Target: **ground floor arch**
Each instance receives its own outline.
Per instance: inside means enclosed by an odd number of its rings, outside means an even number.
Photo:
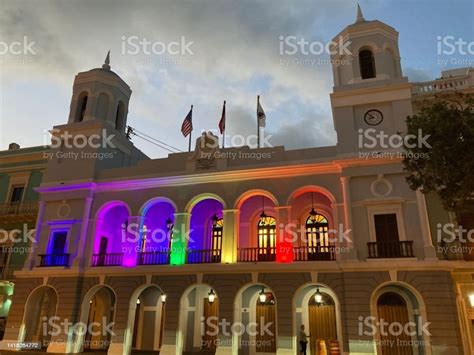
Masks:
[[[371,312],[379,325],[376,329],[374,336],[375,346],[377,353],[385,355],[420,355],[431,354],[429,335],[423,331],[423,324],[427,322],[426,311],[422,297],[419,293],[408,285],[397,283],[391,283],[380,286],[373,294],[371,300]]]
[[[294,348],[299,350],[300,346],[298,337],[301,326],[304,326],[305,333],[310,335],[307,350],[309,354],[313,355],[329,353],[333,354],[337,354],[341,353],[342,339],[342,330],[339,301],[334,291],[326,285],[318,283],[312,283],[303,286],[295,292],[294,299]]]
[[[249,354],[266,353],[271,354],[276,353],[277,343],[277,304],[274,292],[268,286],[257,283],[245,286],[237,293],[234,304],[234,314],[235,324],[240,324],[233,333],[233,354]]]
[[[137,289],[133,294],[130,300],[127,326],[125,334],[125,347],[128,353],[136,351],[140,352],[144,351],[149,352],[159,352],[161,348],[163,338],[166,300],[166,296],[158,286],[154,285],[146,285]]]
[[[179,333],[177,341],[178,353],[200,352],[211,353],[215,353],[217,348],[218,325],[219,309],[219,298],[217,293],[211,286],[204,284],[198,284],[189,287],[184,293],[181,298],[180,306]]]
[[[107,286],[95,286],[88,291],[85,296],[82,303],[81,310],[80,323],[84,326],[83,331],[76,334],[76,341],[74,347],[74,352],[97,350],[107,350],[111,343],[112,333],[107,329],[114,329],[109,325],[114,322],[116,301],[116,296],[113,290]]]
[[[57,292],[51,287],[47,286],[42,286],[35,289],[28,298],[26,303],[22,327],[23,329],[23,334],[20,333],[20,339],[25,342],[37,343],[38,348],[46,348],[51,340],[51,325],[43,326],[43,323],[46,319],[49,323],[56,314],[58,302]]]

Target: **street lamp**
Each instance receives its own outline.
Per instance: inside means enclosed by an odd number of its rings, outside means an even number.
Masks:
[[[321,292],[319,291],[319,287],[318,285],[315,296],[315,301],[317,305],[317,306],[321,306],[323,303],[323,296]]]
[[[213,289],[211,288],[208,294],[208,298],[209,302],[210,303],[212,304],[215,300],[216,295]]]
[[[213,227],[216,227],[217,224],[219,219],[217,215],[218,214],[214,214],[214,216],[212,218],[212,223]]]
[[[171,218],[167,218],[166,221],[166,227],[168,231],[168,232],[172,230],[174,226],[173,222],[172,222]]]
[[[266,299],[266,295],[263,285],[262,288],[259,294],[259,297],[260,303],[265,303]]]

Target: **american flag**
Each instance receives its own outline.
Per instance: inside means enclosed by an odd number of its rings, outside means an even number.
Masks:
[[[221,118],[219,122],[219,129],[221,134],[223,134],[225,130],[226,119],[226,115],[225,110],[226,101],[224,101],[222,114]]]
[[[182,124],[181,131],[184,136],[185,137],[186,137],[191,133],[193,129],[192,120],[192,107],[191,105],[191,109],[185,118]]]

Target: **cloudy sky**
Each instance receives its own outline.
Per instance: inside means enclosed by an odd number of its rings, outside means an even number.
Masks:
[[[76,73],[101,66],[107,50],[111,49],[111,66],[133,89],[127,124],[182,150],[187,150],[187,140],[182,137],[179,126],[193,103],[195,135],[205,129],[216,129],[222,108],[222,101],[227,99],[227,130],[229,134],[247,135],[255,132],[255,117],[256,95],[260,93],[267,116],[266,133],[273,136],[272,143],[285,145],[289,149],[336,144],[329,98],[332,87],[331,65],[310,61],[329,59],[324,55],[298,55],[290,57],[280,55],[280,36],[295,36],[306,40],[327,42],[347,25],[355,21],[356,1],[287,0],[239,1],[215,0],[170,0],[136,1],[98,0],[41,1],[0,0],[0,150],[6,149],[10,142],[18,142],[22,147],[43,144],[46,130],[67,121],[73,79]],[[467,65],[461,60],[472,60],[473,56],[458,55],[455,59],[437,54],[438,36],[453,36],[469,42],[474,41],[474,3],[470,0],[360,0],[366,20],[378,19],[396,28],[400,33],[400,49],[404,74],[414,81],[435,79],[445,69]],[[167,44],[184,39],[190,49],[182,54],[148,54],[142,49],[135,55],[133,43],[143,40]],[[152,158],[165,156],[169,152],[135,137],[134,143]],[[26,41],[34,53],[16,54],[4,49],[12,43]],[[446,65],[439,62],[444,59],[453,60]]]

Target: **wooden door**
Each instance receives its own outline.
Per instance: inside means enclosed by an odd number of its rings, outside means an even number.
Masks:
[[[267,352],[272,353],[276,352],[276,325],[275,308],[275,304],[270,302],[262,303],[257,299],[256,312],[257,333],[256,338],[256,352]],[[268,329],[269,333],[265,332],[261,333],[259,329]],[[272,324],[268,327],[264,326],[269,323]]]
[[[317,306],[316,304],[309,304],[309,332],[310,338],[309,338],[311,354],[316,354],[320,355],[317,349],[319,349],[319,344],[322,340],[326,344],[326,348],[329,349],[330,342],[333,340],[337,340],[336,313],[334,304]]]
[[[379,320],[383,319],[385,323],[391,324],[395,322],[402,324],[404,326],[409,320],[407,306],[404,299],[399,295],[395,293],[386,293],[379,298],[377,307]],[[413,355],[413,350],[410,344],[411,337],[403,332],[399,335],[390,334],[386,328],[384,333],[388,335],[380,335],[382,355]],[[396,327],[397,331],[400,327]]]
[[[215,334],[218,323],[218,299],[217,296],[211,304],[208,298],[204,298],[204,310],[203,315],[205,320],[204,327],[204,333],[202,336],[202,350],[215,352],[216,346],[217,335],[213,335]],[[208,317],[213,317],[213,319],[207,321]],[[211,325],[207,324],[210,323]]]

